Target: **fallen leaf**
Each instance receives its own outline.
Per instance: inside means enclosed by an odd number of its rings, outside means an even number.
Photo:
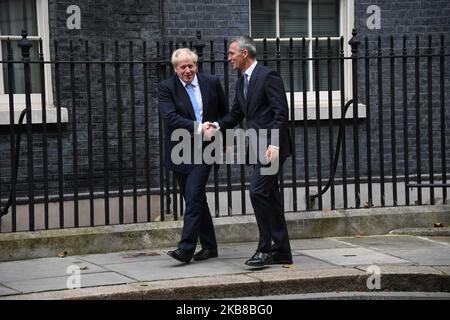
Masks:
[[[285,264],[281,266],[284,268],[294,269],[297,267],[293,264]]]
[[[436,222],[438,223],[434,223],[434,227],[437,228],[442,228],[443,226],[444,225],[440,222]]]
[[[61,251],[63,252],[58,253],[58,257],[63,258],[67,256],[67,252],[65,251]]]
[[[89,269],[88,266],[82,266],[78,269],[83,270],[88,270]]]

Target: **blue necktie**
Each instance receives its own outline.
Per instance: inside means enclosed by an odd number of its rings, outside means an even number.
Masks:
[[[245,99],[247,99],[248,89],[249,82],[248,80],[248,76],[245,72],[244,75],[244,95]]]
[[[201,113],[200,108],[197,101],[195,94],[194,89],[192,84],[187,84],[186,87],[192,104],[194,111],[195,116],[197,121],[201,123],[202,121]]]

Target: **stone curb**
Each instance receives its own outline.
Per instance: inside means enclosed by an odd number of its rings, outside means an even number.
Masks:
[[[357,268],[341,268],[314,270],[286,269],[286,271],[270,272],[259,272],[231,275],[201,277],[147,282],[119,285],[46,292],[0,297],[0,300],[121,300],[159,300],[166,299],[170,300],[181,299],[212,299],[291,294],[329,292],[369,292],[367,285],[368,277],[372,275],[367,273],[363,267]],[[385,272],[380,277],[381,291],[450,292],[450,278],[448,274],[432,267],[410,266],[392,266],[380,266]]]
[[[448,227],[442,227],[438,228],[403,228],[390,231],[389,234],[398,235],[402,235],[423,236],[450,236],[450,228]]]

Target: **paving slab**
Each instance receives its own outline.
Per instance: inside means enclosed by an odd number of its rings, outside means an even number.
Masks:
[[[443,272],[432,267],[428,266],[406,265],[376,265],[380,270],[380,275],[397,274],[423,274],[442,275]],[[362,271],[368,272],[367,270],[367,266],[356,266],[356,268]]]
[[[67,274],[68,267],[72,265],[76,265],[80,267],[82,274],[89,273],[98,273],[107,270],[99,266],[71,257],[64,258],[44,258],[27,260],[4,262],[0,263],[0,283],[15,281],[35,279],[63,276]]]
[[[10,287],[18,291],[25,293],[31,293],[36,292],[67,289],[67,284],[68,276],[64,277],[59,277],[40,279],[34,279],[23,281],[17,281],[5,283]],[[134,280],[123,276],[113,272],[107,272],[103,273],[86,274],[81,276],[81,287],[88,287],[103,286],[135,282]]]
[[[353,245],[339,241],[339,238],[327,238],[321,239],[299,239],[290,241],[292,251],[293,250],[298,250],[321,249],[325,249],[342,248],[353,247]]]
[[[106,268],[131,278],[141,281],[162,280],[166,279],[185,278],[200,276],[207,276],[225,274],[241,273],[245,271],[244,269],[222,261],[218,259],[209,259],[205,261],[193,262],[186,264],[178,262],[175,259],[165,260],[146,261],[122,264],[105,265]]]
[[[98,254],[83,255],[79,256],[74,256],[74,258],[89,262],[94,264],[101,265],[122,263],[126,263],[144,261],[148,261],[166,259],[173,259],[168,256],[164,250],[135,250],[133,251],[127,251],[110,253]]]
[[[377,264],[411,263],[409,261],[374,251],[369,249],[355,247],[357,248],[319,249],[321,250],[299,250],[300,253],[335,265],[346,266],[366,265]]]
[[[231,243],[219,245],[218,249],[219,257],[222,258],[240,258],[244,259],[244,258],[248,259],[249,258],[254,254],[257,247],[257,242],[251,242],[247,243]]]
[[[322,239],[302,239],[290,240],[291,248],[293,255],[300,255],[296,250],[314,249],[335,248],[340,248],[353,247],[353,245],[341,242],[332,238]],[[219,257],[227,259],[230,258],[238,258],[247,259],[251,257],[254,253],[257,247],[257,242],[251,242],[247,243],[238,243],[219,245]]]
[[[298,254],[293,256],[293,265],[273,265],[269,266],[265,269],[259,269],[261,270],[249,268],[243,263],[247,260],[246,259],[236,258],[225,259],[225,261],[234,265],[245,269],[251,271],[255,270],[256,271],[262,271],[266,270],[274,271],[281,268],[303,269],[305,270],[320,269],[324,269],[337,268],[337,266],[331,264],[320,260],[318,260],[308,256]]]
[[[437,242],[432,241],[418,237],[412,236],[367,236],[365,237],[347,237],[339,238],[337,239],[354,245],[368,248],[375,249],[382,251],[389,250],[404,250],[424,248],[441,248],[444,246]]]
[[[399,250],[385,250],[388,254],[404,259],[411,261],[420,265],[431,266],[431,265],[440,266],[450,265],[450,248],[429,248],[427,249],[421,249]]]
[[[10,288],[0,285],[0,296],[4,296],[11,295],[19,293],[19,292]]]
[[[435,241],[447,246],[450,246],[450,237],[448,236],[428,236],[426,238],[432,241]]]

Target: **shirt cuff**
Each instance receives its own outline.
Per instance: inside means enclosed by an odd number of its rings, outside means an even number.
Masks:
[[[271,147],[278,150],[281,148],[278,146],[272,145],[268,145]]]
[[[213,124],[216,129],[220,129],[220,127],[218,123],[219,122],[213,122]]]

